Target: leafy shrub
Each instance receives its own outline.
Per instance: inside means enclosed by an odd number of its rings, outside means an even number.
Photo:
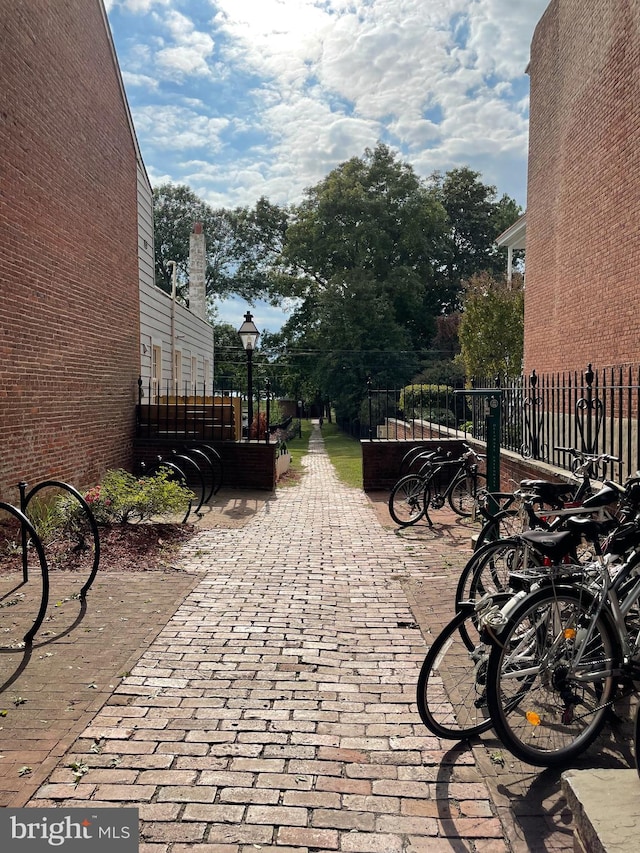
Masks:
[[[451,421],[455,420],[450,407],[454,400],[453,390],[450,386],[430,384],[414,384],[403,387],[400,396],[399,407],[407,420],[414,418],[436,421],[442,423],[448,422],[449,416],[442,415],[445,411],[451,413]]]
[[[123,524],[134,521],[146,521],[159,516],[168,516],[185,512],[186,507],[194,498],[193,493],[174,478],[173,473],[168,469],[160,469],[155,475],[147,477],[136,477],[121,469],[110,470],[105,474],[101,484],[90,489],[83,497],[93,512],[97,523],[102,525]],[[60,526],[72,525],[85,514],[78,501],[71,497],[63,496],[55,503]]]

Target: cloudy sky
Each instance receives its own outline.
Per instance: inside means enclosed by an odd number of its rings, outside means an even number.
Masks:
[[[104,0],[145,165],[153,185],[167,181],[188,184],[196,194],[215,207],[253,204],[261,196],[282,204],[299,201],[305,188],[319,182],[333,167],[383,140],[422,176],[466,165],[481,173],[483,179],[525,206],[529,83],[525,73],[533,31],[549,0],[197,0]],[[263,321],[273,330],[274,324],[265,312]]]

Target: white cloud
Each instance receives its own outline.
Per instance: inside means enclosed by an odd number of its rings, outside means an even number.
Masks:
[[[190,19],[175,10],[170,10],[164,19],[168,37],[171,38],[172,43],[159,49],[155,55],[156,66],[161,74],[180,79],[192,75],[209,77],[212,73],[207,61],[214,51],[214,39],[208,34],[197,30]]]
[[[145,14],[149,12],[156,6],[166,6],[171,4],[172,0],[104,0],[104,2],[107,13],[111,12],[113,8],[117,6],[127,10],[135,14]]]
[[[229,119],[224,117],[210,117],[179,106],[168,106],[164,107],[150,106],[133,109],[134,123],[140,134],[144,134],[153,148],[158,151],[185,151],[194,149],[205,149],[212,153],[221,148],[220,134],[230,125]]]
[[[298,201],[304,188],[319,181],[332,167],[383,139],[414,165],[420,175],[467,164],[481,172],[486,179],[523,202],[527,143],[528,86],[524,74],[534,27],[548,0],[384,0],[211,0],[196,7],[180,0],[124,0],[108,5],[127,38],[121,62],[145,161],[150,174],[171,174],[175,182],[193,182],[194,191],[216,205],[252,204],[262,194],[277,202]],[[132,36],[135,15],[153,25],[148,34],[142,24]],[[149,151],[157,162],[148,163]]]
[[[151,76],[124,71],[122,74],[124,84],[127,89],[135,87],[145,87],[151,90],[159,90],[159,84],[157,80]]]

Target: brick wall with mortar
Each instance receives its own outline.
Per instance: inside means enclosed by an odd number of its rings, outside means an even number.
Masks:
[[[440,448],[456,457],[461,451],[464,443],[459,439],[438,439],[419,440],[389,440],[361,441],[364,492],[389,491],[398,479],[402,459],[406,452],[417,445],[424,446],[426,450]],[[501,490],[508,492],[512,491],[522,479],[530,478],[557,481],[572,481],[568,473],[545,463],[532,460],[525,460],[511,452],[502,450],[500,456],[500,472]],[[464,441],[481,454],[486,454],[486,444],[472,440],[467,437]]]
[[[223,488],[252,489],[273,491],[276,485],[276,459],[277,447],[276,443],[234,442],[215,442],[215,448],[221,456],[223,467]],[[171,462],[171,454],[174,449],[180,452],[185,443],[168,438],[154,439],[139,438],[134,441],[134,469],[140,472],[140,463],[151,465],[157,462],[159,456]],[[197,447],[197,441],[190,441],[189,446]]]
[[[638,311],[638,280],[640,273],[640,245],[636,212],[640,201],[640,2],[633,0],[552,0],[536,29],[531,47],[530,78],[530,107],[525,314],[525,373],[582,369],[590,362],[601,367],[640,360],[640,315]]]
[[[15,483],[24,478],[32,484],[49,476],[65,479],[80,487],[94,482],[106,468],[131,464],[136,380],[139,370],[139,314],[137,244],[136,155],[100,2],[93,0],[52,3],[47,0],[32,0],[27,4],[0,0],[0,25],[3,48],[0,54],[0,170],[3,179],[0,197],[0,397],[0,499],[16,502]]]

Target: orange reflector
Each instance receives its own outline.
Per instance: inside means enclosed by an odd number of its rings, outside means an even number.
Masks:
[[[568,628],[564,630],[563,635],[565,639],[571,640],[575,639],[577,633],[575,629],[571,628]]]
[[[532,711],[526,711],[526,718],[529,723],[534,726],[540,726],[541,720],[538,714]]]

